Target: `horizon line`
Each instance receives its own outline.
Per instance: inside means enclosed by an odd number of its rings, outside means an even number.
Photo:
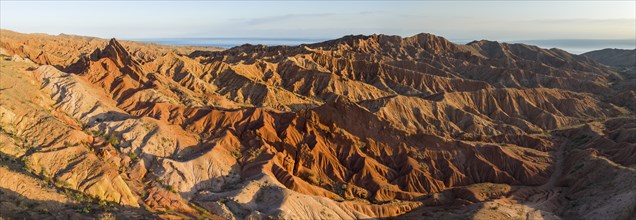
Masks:
[[[398,36],[403,38],[410,37],[420,34],[429,34],[444,38],[450,41],[477,41],[482,40],[506,42],[515,41],[529,41],[552,40],[635,40],[636,44],[636,38],[547,38],[525,39],[518,39],[494,40],[486,38],[477,39],[465,38],[448,38],[443,35],[427,32],[420,32],[409,36],[405,36],[397,34],[373,33],[374,34],[349,34],[341,35],[338,37],[272,37],[268,36],[264,37],[240,36],[221,36],[187,37],[188,36],[179,37],[109,37],[85,35],[70,33],[65,33],[61,32],[56,34],[48,32],[23,32],[15,31],[10,29],[0,28],[1,30],[24,34],[42,34],[54,36],[63,35],[68,35],[106,39],[110,39],[112,38],[124,40],[133,40],[156,39],[270,39],[274,40],[278,39],[295,40],[330,40],[337,39],[348,36],[368,36],[375,35]]]

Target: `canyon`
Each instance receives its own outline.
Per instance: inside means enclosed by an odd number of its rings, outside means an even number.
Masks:
[[[435,35],[423,33],[408,37],[384,35],[352,35],[319,43],[294,46],[244,45],[228,49],[187,46],[174,46],[69,35],[24,34],[1,29],[0,46],[0,218],[70,218],[74,219],[151,218],[174,219],[356,219],[379,218],[416,219],[634,219],[636,214],[636,69],[632,65],[635,50],[607,55],[588,54],[576,55],[561,50],[483,40],[461,45]]]

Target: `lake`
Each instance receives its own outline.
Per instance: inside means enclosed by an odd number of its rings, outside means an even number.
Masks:
[[[170,45],[179,46],[207,46],[229,48],[246,44],[254,44],[252,45],[261,44],[271,46],[287,45],[292,46],[303,44],[315,43],[329,40],[327,39],[294,38],[154,38],[150,39],[131,39],[129,40],[137,41]]]
[[[228,48],[245,44],[261,44],[271,46],[285,45],[292,46],[303,44],[310,44],[325,41],[330,39],[310,38],[152,38],[148,39],[131,39],[129,40],[179,46],[208,46]],[[555,40],[530,40],[508,41],[502,41],[509,43],[521,43],[533,45],[548,49],[551,48],[559,48],[574,54],[579,54],[595,50],[608,48],[631,49],[636,49],[636,39],[557,39]],[[473,40],[450,40],[455,43],[464,44]]]

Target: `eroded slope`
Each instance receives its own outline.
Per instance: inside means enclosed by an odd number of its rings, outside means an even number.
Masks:
[[[633,217],[634,169],[633,107],[610,98],[631,92],[629,83],[615,86],[625,76],[582,56],[525,45],[480,41],[458,46],[436,35],[420,34],[405,38],[383,35],[353,36],[311,45],[270,47],[247,45],[214,52],[71,36],[25,35],[3,30],[1,50],[11,56],[3,57],[0,118],[3,157],[26,170],[5,172],[19,180],[18,175],[54,182],[49,188],[36,189],[59,203],[69,203],[62,192],[67,189],[130,211],[125,213],[110,208],[75,214],[93,216],[106,212],[164,218],[193,217],[314,219],[394,217],[559,218],[596,218],[609,215],[618,218]],[[9,182],[4,191],[41,201]],[[21,209],[12,206],[9,212],[23,217]],[[612,179],[602,173],[611,169]]]

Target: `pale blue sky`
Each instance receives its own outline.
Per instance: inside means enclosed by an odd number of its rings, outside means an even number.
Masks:
[[[407,36],[422,32],[432,33],[452,39],[526,40],[531,39],[636,39],[636,1],[530,1],[455,1],[451,2],[433,1],[271,1],[136,1],[68,1],[64,2],[42,1],[2,1],[0,3],[0,28],[30,33],[35,32],[54,34],[65,33],[102,37],[135,38],[215,37],[312,38],[334,38],[349,34],[365,34],[380,33]]]

